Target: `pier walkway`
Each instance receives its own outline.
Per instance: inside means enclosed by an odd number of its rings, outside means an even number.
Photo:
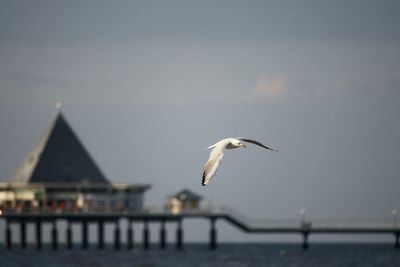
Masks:
[[[246,233],[259,233],[299,234],[303,237],[302,248],[307,249],[309,245],[308,239],[310,234],[389,234],[394,236],[394,247],[399,249],[400,225],[395,222],[364,222],[320,220],[251,220],[232,209],[227,207],[192,210],[177,214],[173,214],[160,209],[152,209],[139,213],[48,213],[44,212],[28,213],[4,213],[0,216],[0,220],[5,220],[5,229],[0,235],[4,234],[5,248],[12,249],[12,237],[11,224],[19,224],[20,246],[26,248],[26,236],[27,224],[35,224],[36,245],[39,250],[42,246],[42,223],[48,223],[52,225],[50,236],[53,249],[58,249],[58,236],[57,221],[67,221],[66,233],[66,242],[67,248],[73,248],[71,224],[81,224],[82,244],[83,249],[88,248],[88,225],[94,223],[98,225],[97,241],[99,250],[104,247],[104,223],[115,223],[114,234],[114,243],[116,250],[121,247],[120,237],[121,233],[119,220],[125,219],[129,221],[126,233],[127,248],[133,248],[133,223],[143,223],[143,249],[149,249],[150,235],[149,222],[160,222],[160,249],[166,248],[166,238],[167,234],[165,223],[172,222],[177,224],[176,233],[176,249],[183,249],[183,230],[182,221],[186,219],[202,218],[210,221],[209,245],[212,250],[217,248],[217,234],[216,221],[224,220]]]

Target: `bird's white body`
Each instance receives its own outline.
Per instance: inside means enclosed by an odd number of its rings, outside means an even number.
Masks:
[[[249,142],[263,147],[270,150],[274,151],[276,150],[271,149],[256,141],[248,139],[236,138],[225,138],[207,148],[212,149],[209,158],[206,163],[204,169],[202,180],[202,184],[203,186],[207,185],[215,174],[219,166],[220,161],[223,157],[224,149],[235,149],[241,147],[246,147],[241,141]]]
[[[227,138],[220,140],[220,141],[213,145],[208,147],[210,150],[210,148],[214,148],[219,147],[223,149],[234,149],[242,146],[246,147],[239,141],[241,140],[234,138]]]
[[[203,179],[202,184],[203,186],[207,185],[214,175],[218,169],[219,163],[223,157],[224,150],[227,149],[234,149],[242,146],[244,147],[245,146],[239,142],[241,141],[235,138],[227,138],[220,141],[213,145],[208,147],[209,149],[212,148],[208,161],[206,162],[203,174]]]

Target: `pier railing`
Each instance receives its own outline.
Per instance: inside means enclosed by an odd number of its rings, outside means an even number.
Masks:
[[[254,228],[275,227],[279,226],[280,227],[286,227],[288,228],[297,227],[302,223],[300,220],[290,219],[263,219],[257,218],[259,219],[250,218],[234,209],[230,207],[226,206],[223,206],[218,209],[221,213],[231,217],[241,223],[245,225],[249,228]]]
[[[41,216],[59,217],[78,216],[102,216],[119,218],[133,218],[139,215],[141,218],[162,217],[191,218],[195,217],[206,218],[214,217],[220,219],[225,219],[238,225],[240,225],[249,230],[253,230],[273,228],[303,229],[308,228],[316,230],[327,229],[325,230],[334,229],[341,230],[345,229],[374,230],[400,230],[400,222],[396,223],[392,221],[365,221],[321,219],[256,219],[250,218],[234,209],[228,206],[213,206],[204,208],[190,209],[184,209],[178,213],[174,213],[167,209],[162,207],[149,207],[142,211],[135,212],[111,210],[100,212],[91,211],[67,212],[52,212],[49,210],[43,210],[27,212],[3,211],[0,215],[4,217],[24,216],[31,217],[36,215]]]
[[[242,225],[247,229],[251,229],[280,228],[293,228],[332,229],[381,229],[400,230],[400,222],[396,223],[392,221],[365,221],[321,219],[256,219],[250,218],[236,210],[228,206],[213,206],[204,208],[190,209],[184,209],[178,213],[174,213],[167,209],[162,207],[147,207],[146,210],[133,212],[125,211],[121,212],[116,210],[110,210],[99,212],[92,211],[60,212],[53,212],[49,210],[43,210],[27,212],[3,211],[0,216],[26,216],[31,217],[36,215],[40,216],[47,215],[57,217],[58,215],[62,217],[86,215],[90,217],[94,215],[116,217],[133,217],[137,216],[146,217],[157,217],[168,216],[187,218],[200,217],[207,218],[211,217],[227,219],[229,221]]]
[[[400,223],[395,223],[392,221],[383,221],[373,220],[369,221],[353,220],[311,219],[289,219],[285,220],[279,219],[251,219],[231,208],[226,206],[218,207],[217,211],[227,215],[245,225],[250,229],[269,228],[269,227],[276,228],[276,227],[283,228],[291,228],[323,230],[336,229],[340,231],[345,229],[364,230],[390,230],[388,231],[396,230],[400,230]]]

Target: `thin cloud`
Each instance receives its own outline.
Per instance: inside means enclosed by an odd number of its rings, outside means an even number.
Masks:
[[[287,89],[287,82],[285,78],[283,77],[276,77],[260,76],[257,81],[254,89],[252,93],[253,96],[268,97],[272,97],[280,95],[284,93]]]

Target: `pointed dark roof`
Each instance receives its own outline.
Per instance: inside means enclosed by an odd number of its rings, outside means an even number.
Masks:
[[[191,191],[187,189],[184,189],[171,196],[170,198],[176,198],[183,201],[183,200],[190,201],[198,201],[202,199],[202,196],[198,195],[198,194]]]
[[[21,164],[11,182],[20,183],[104,183],[110,183],[103,174],[80,141],[62,114],[60,112],[52,124],[43,134],[36,145],[25,160]]]

